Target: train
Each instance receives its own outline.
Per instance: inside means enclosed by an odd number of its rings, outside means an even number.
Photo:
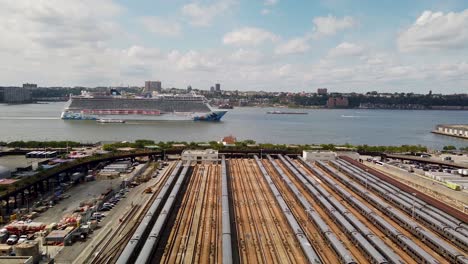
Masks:
[[[357,262],[352,255],[348,249],[344,247],[344,246],[329,226],[322,218],[319,213],[314,210],[312,206],[301,194],[301,193],[285,174],[283,170],[276,164],[271,156],[267,155],[268,159],[273,166],[275,170],[281,177],[288,187],[295,195],[297,199],[306,211],[308,216],[319,230],[321,234],[330,245],[333,249],[339,258],[341,263],[348,264],[353,264],[357,263]]]
[[[354,227],[348,227],[347,225],[343,225],[353,241],[360,244],[361,249],[372,263],[404,263],[404,261],[388,246],[375,234],[368,228],[350,212],[344,207],[342,203],[324,189],[319,187],[319,184],[313,179],[307,176],[309,174],[301,168],[294,164],[290,158],[280,156],[280,158],[293,173],[298,177],[309,190],[321,203],[323,208],[327,210],[331,215],[331,217],[337,219],[338,222],[343,223],[341,219],[340,214]],[[357,236],[356,232],[360,232],[361,236]],[[369,246],[366,241],[371,244]],[[324,202],[325,199],[328,202]]]
[[[383,182],[371,174],[365,172],[355,168],[353,170],[349,163],[339,161],[330,163],[338,167],[353,178],[364,184],[367,184],[368,188],[375,190],[381,197],[390,202],[422,222],[427,227],[435,231],[458,246],[465,251],[468,251],[468,231],[466,228],[466,224],[455,218],[419,200],[415,197],[403,192],[393,185]],[[365,174],[367,178],[364,177],[364,172]]]
[[[268,184],[276,200],[277,201],[286,217],[287,220],[295,235],[298,240],[303,251],[307,258],[310,263],[321,263],[323,262],[316,251],[306,237],[301,227],[292,214],[290,209],[279,191],[268,174],[266,170],[261,162],[257,156],[254,156],[255,160],[262,173]]]
[[[441,255],[448,258],[454,263],[468,263],[468,260],[465,255],[446,242],[428,232],[412,219],[394,209],[390,205],[371,193],[367,189],[360,186],[356,183],[347,179],[336,170],[322,162],[316,161],[318,166],[326,171],[331,175],[352,189],[359,195],[381,210],[385,214],[392,218],[403,227],[421,239],[426,245],[430,247]],[[391,231],[392,227],[380,224],[384,222],[380,221],[375,221],[377,226],[388,233],[389,236],[395,239],[399,242],[407,244],[410,243],[414,244],[413,246],[408,248],[413,257],[418,261],[431,263],[433,262],[437,263],[438,262],[434,259],[422,249],[414,249],[418,246],[408,238],[403,236],[398,230]],[[363,214],[368,215],[376,220],[373,212],[366,209]],[[367,183],[367,186],[371,186],[371,183]],[[331,162],[333,164],[337,163]]]
[[[135,263],[150,263],[157,244],[161,237],[163,229],[167,222],[167,220],[175,203],[177,194],[181,188],[187,174],[189,166],[184,166],[172,190],[154,224],[151,228],[150,232],[146,240],[142,240],[143,246],[139,253]],[[146,228],[149,229],[149,226]]]
[[[322,194],[329,195],[326,191],[320,188],[316,188],[312,182],[317,186],[317,183],[305,177],[306,173],[302,169],[295,166],[288,157],[285,158],[279,154],[280,159],[283,163],[302,183],[306,188],[314,197],[318,201],[320,206],[325,209],[328,214],[341,228],[344,232],[360,249],[371,263],[381,264],[390,263],[403,263],[403,261],[397,257],[393,258],[391,262],[384,255],[389,248],[381,249],[381,251],[377,250],[371,242],[359,232],[352,223],[354,221],[361,223],[355,218],[351,221],[340,212],[345,208],[337,201],[332,205],[333,202],[329,199],[325,198]],[[341,210],[337,210],[339,206]],[[373,236],[373,234],[369,235]]]
[[[178,162],[177,164],[156,198],[140,223],[124,249],[120,255],[116,263],[121,264],[132,263],[138,256],[139,252],[143,246],[149,234],[150,230],[148,227],[153,225],[157,218],[163,201],[166,197],[169,191],[172,184],[179,172],[183,162]]]

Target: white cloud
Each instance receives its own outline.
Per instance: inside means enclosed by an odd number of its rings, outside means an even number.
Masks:
[[[271,10],[266,8],[265,8],[261,10],[261,14],[263,15],[267,15],[271,13]]]
[[[276,69],[274,69],[273,73],[278,76],[280,77],[284,77],[290,75],[293,69],[293,66],[290,64],[285,64]]]
[[[155,48],[149,48],[137,45],[133,45],[127,49],[123,50],[124,54],[129,57],[131,58],[142,59],[149,59],[160,58],[162,54],[160,50]]]
[[[459,49],[468,47],[468,9],[460,12],[452,12],[445,14],[441,12],[424,11],[415,23],[401,33],[398,38],[398,46],[401,51],[412,51],[424,49],[435,49],[439,50],[444,49]]]
[[[338,18],[334,16],[329,15],[326,17],[317,17],[313,19],[314,29],[314,35],[317,36],[329,35],[333,35],[340,31],[354,27],[357,24],[354,18],[347,16],[342,18]]]
[[[16,84],[26,77],[39,83],[76,85],[94,83],[95,85],[109,83],[115,76],[119,76],[120,66],[120,58],[124,56],[121,50],[110,48],[116,39],[123,40],[128,39],[128,34],[124,32],[117,21],[118,16],[122,14],[123,8],[110,0],[94,0],[72,1],[50,0],[46,1],[28,0],[20,1],[4,0],[0,9],[0,60],[9,62],[8,71],[0,73],[0,77],[4,82]]]
[[[303,53],[309,50],[310,48],[309,44],[307,43],[308,39],[306,38],[295,38],[288,41],[287,42],[276,47],[275,52],[276,54],[283,55],[292,54]]]
[[[273,6],[275,5],[280,1],[276,0],[265,0],[264,3],[264,5],[269,6]]]
[[[211,25],[213,21],[217,16],[221,16],[225,14],[236,2],[235,0],[222,0],[214,3],[210,5],[202,5],[197,2],[193,2],[189,4],[184,5],[181,10],[182,14],[187,17],[190,24],[194,26],[205,27]]]
[[[174,50],[168,54],[168,59],[170,64],[174,64],[178,70],[201,71],[210,71],[214,70],[219,63],[218,60],[202,54],[196,51],[192,50],[188,51],[187,53],[183,54],[178,51]]]
[[[180,24],[176,22],[170,21],[166,19],[161,18],[152,16],[153,17],[144,17],[140,18],[140,22],[149,32],[160,35],[172,37],[176,36],[180,36],[182,30]]]
[[[272,8],[278,4],[279,0],[264,0],[263,5],[266,7],[262,9],[260,13],[263,15],[267,15],[271,13],[272,13],[271,7]]]
[[[246,50],[241,48],[236,51],[229,56],[230,60],[233,62],[243,64],[252,64],[257,63],[263,59],[263,55],[258,51],[254,50]]]
[[[274,42],[280,38],[274,34],[270,32],[260,28],[250,27],[246,27],[228,33],[224,35],[223,43],[228,45],[249,46],[256,46],[261,44],[267,41],[271,41]]]
[[[362,55],[364,51],[363,47],[353,43],[344,42],[329,51],[328,56],[331,57],[349,57]]]
[[[76,1],[70,3],[58,0],[42,1],[27,0],[23,1],[5,0],[2,4],[0,11],[0,34],[2,37],[1,46],[6,45],[5,40],[21,48],[17,45],[29,45],[31,41],[41,46],[61,48],[76,46],[84,44],[95,45],[101,42],[109,40],[118,29],[117,25],[112,19],[121,12],[121,8],[110,0],[94,1],[90,0]]]
[[[257,28],[241,28],[224,36],[224,43],[236,47],[207,47],[202,50],[186,50],[182,48],[170,52],[158,49],[158,43],[153,41],[147,46],[142,44],[143,36],[138,35],[139,31],[126,32],[119,22],[136,21],[140,19],[110,0],[25,0],[19,1],[3,0],[0,10],[0,61],[7,62],[0,66],[0,85],[18,85],[29,80],[45,86],[66,85],[102,86],[115,85],[141,85],[145,79],[157,78],[163,80],[164,87],[185,87],[189,84],[197,88],[208,89],[216,79],[227,89],[252,90],[310,90],[322,86],[338,91],[363,91],[375,89],[392,91],[396,89],[419,92],[431,89],[438,92],[463,92],[468,85],[468,63],[465,50],[457,52],[455,56],[430,56],[406,58],[404,54],[373,54],[352,43],[342,43],[329,52],[335,56],[325,54],[322,60],[314,63],[315,56],[290,61],[274,53],[287,54],[306,51],[314,34],[329,35],[349,27],[342,22],[337,26],[327,27],[321,25],[307,35],[281,41],[280,37],[266,30]],[[440,13],[426,13],[411,28],[440,25],[434,21],[445,18],[457,24],[464,11],[452,15]],[[452,37],[452,29],[456,28],[460,36],[464,36],[465,29],[450,26],[447,31]],[[259,46],[271,42],[275,45],[272,51],[270,45]],[[157,34],[165,34],[159,26]],[[344,56],[357,56],[351,60]],[[274,11],[271,6],[261,6]],[[340,21],[347,21],[343,18],[335,18]],[[205,39],[210,40],[210,31]]]

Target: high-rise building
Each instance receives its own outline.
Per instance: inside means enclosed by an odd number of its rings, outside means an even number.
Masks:
[[[162,85],[160,81],[147,81],[146,80],[145,85],[144,93],[150,93],[155,91],[157,92],[161,92],[162,90]]]
[[[210,92],[214,92],[215,91],[215,87],[211,86],[210,91]]]
[[[217,92],[221,91],[220,84],[218,83],[215,84],[215,89]]]
[[[322,95],[326,95],[327,93],[327,88],[318,88],[317,90],[317,94]]]

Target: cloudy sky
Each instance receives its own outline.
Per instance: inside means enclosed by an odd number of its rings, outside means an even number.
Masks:
[[[319,87],[326,87],[332,91],[389,91],[426,93],[430,90],[443,93],[468,92],[468,0],[380,0],[357,1],[331,0],[290,1],[282,0],[201,0],[197,1],[165,0],[0,0],[0,85],[20,85],[24,82],[33,82],[43,86],[76,86],[143,85],[145,80],[161,80],[164,87],[185,87],[190,84],[193,88],[207,89],[218,81],[225,90],[314,91]]]

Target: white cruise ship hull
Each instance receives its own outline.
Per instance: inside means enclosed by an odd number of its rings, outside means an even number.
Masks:
[[[221,118],[227,111],[215,111],[207,113],[165,113],[157,115],[136,115],[130,114],[126,115],[102,114],[86,114],[74,112],[64,111],[61,116],[62,119],[67,120],[97,120],[101,119],[108,120],[140,121],[219,121]],[[210,115],[214,117],[210,118]]]

